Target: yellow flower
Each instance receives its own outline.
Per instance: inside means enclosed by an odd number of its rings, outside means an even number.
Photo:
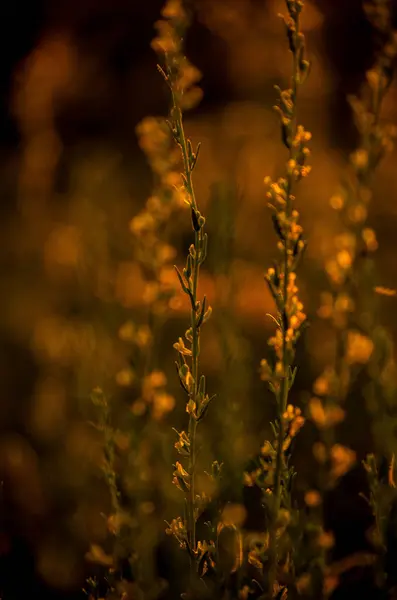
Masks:
[[[103,549],[99,545],[95,544],[91,544],[89,552],[86,555],[86,559],[90,561],[104,566],[111,567],[113,564],[113,557],[105,553]]]
[[[331,455],[332,467],[331,474],[334,479],[338,478],[342,476],[350,470],[356,460],[356,455],[354,451],[344,446],[339,444],[335,444],[331,449]]]
[[[312,507],[318,507],[321,503],[322,501],[321,496],[319,492],[315,490],[310,490],[305,493],[304,499],[307,506]]]
[[[359,149],[351,155],[351,159],[353,164],[357,169],[362,170],[366,168],[368,164],[368,158],[369,160],[368,152],[364,149]]]
[[[185,22],[187,18],[186,14],[183,7],[181,0],[168,0],[161,12],[161,13],[164,18],[181,22]]]
[[[165,392],[159,392],[155,394],[153,400],[153,418],[156,420],[160,420],[164,415],[173,410],[175,404],[175,400],[173,396]]]
[[[327,451],[325,445],[321,442],[316,442],[313,446],[313,455],[317,461],[321,464],[325,463],[327,459]]]
[[[163,371],[158,370],[154,370],[147,376],[146,381],[148,386],[155,388],[163,387],[167,384],[167,380],[165,375]]]
[[[340,267],[344,269],[348,269],[352,264],[352,256],[346,249],[339,251],[336,257],[337,262]]]
[[[192,351],[186,347],[182,338],[183,337],[179,337],[177,342],[173,344],[174,349],[178,351],[180,354],[188,356],[192,356]]]
[[[362,233],[362,236],[365,243],[369,251],[374,251],[378,248],[378,244],[374,230],[370,228],[365,228]]]
[[[260,365],[260,377],[262,381],[269,381],[272,377],[272,371],[270,366],[267,360],[266,359],[262,359]]]
[[[142,211],[142,212],[134,217],[130,222],[130,230],[133,234],[137,236],[141,236],[153,230],[155,226],[155,222],[154,218],[150,213],[146,211]]]
[[[137,400],[132,404],[131,409],[132,414],[138,417],[143,415],[146,411],[147,410],[147,406],[145,402],[141,399]]]
[[[135,378],[135,375],[131,368],[126,368],[119,371],[116,375],[116,380],[117,384],[123,387],[130,387],[133,382]]]
[[[345,201],[341,194],[334,194],[330,199],[330,206],[335,210],[340,210],[343,208]]]
[[[147,347],[151,341],[152,339],[152,334],[148,325],[143,325],[141,326],[140,326],[136,334],[136,343],[138,347],[142,349]]]
[[[156,37],[152,40],[151,45],[152,49],[158,54],[166,54],[177,53],[180,45],[172,34],[164,35]]]
[[[128,321],[122,325],[119,330],[119,338],[124,341],[134,341],[136,332],[136,328],[134,323],[132,321]]]
[[[372,354],[374,347],[374,345],[371,339],[357,331],[349,330],[347,336],[346,361],[350,364],[364,364],[368,362]]]
[[[178,461],[177,461],[175,465],[176,469],[175,474],[176,474],[184,478],[189,476],[188,472],[183,468],[182,464]]]
[[[319,536],[317,540],[318,545],[326,550],[328,550],[334,546],[335,542],[334,536],[331,532],[327,532],[323,531]]]
[[[331,389],[331,378],[333,374],[331,369],[326,369],[322,375],[316,379],[313,386],[313,390],[316,395],[321,396],[325,396],[329,394]]]
[[[330,406],[328,407],[324,407],[322,402],[318,397],[313,397],[310,401],[309,406],[310,414],[312,419],[316,425],[320,429],[326,429],[334,426],[343,420],[345,415],[345,411],[341,407],[337,405]]]
[[[367,211],[366,207],[361,204],[357,204],[349,208],[348,213],[349,218],[352,223],[359,223],[364,222],[367,217]]]
[[[184,110],[188,110],[194,108],[201,100],[203,96],[203,90],[197,86],[193,86],[193,87],[183,93],[180,100],[180,105]]]

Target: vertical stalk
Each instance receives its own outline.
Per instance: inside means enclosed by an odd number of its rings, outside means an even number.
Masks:
[[[295,284],[295,271],[305,248],[305,243],[302,238],[302,228],[298,223],[299,212],[293,208],[293,184],[310,172],[310,167],[304,165],[309,152],[306,143],[312,135],[297,124],[297,99],[299,86],[304,82],[311,66],[305,58],[305,39],[300,30],[300,14],[303,8],[303,0],[286,0],[288,15],[283,18],[293,59],[291,82],[291,88],[284,90],[276,87],[279,93],[278,105],[274,106],[280,117],[283,143],[288,149],[287,169],[286,177],[273,182],[268,176],[264,182],[270,186],[268,194],[274,227],[279,238],[278,247],[282,255],[280,261],[268,271],[265,278],[277,306],[278,314],[276,335],[268,341],[274,347],[276,362],[273,368],[264,359],[261,364],[262,378],[267,381],[276,398],[277,408],[277,431],[275,447],[275,464],[271,508],[271,518],[269,530],[268,569],[268,594],[271,599],[277,578],[278,555],[277,548],[277,533],[279,516],[283,494],[283,481],[286,476],[285,450],[303,422],[299,409],[289,408],[289,392],[293,383],[294,375],[293,368],[297,341],[307,316],[302,312],[303,306],[296,295],[298,290]]]
[[[187,347],[182,336],[174,345],[179,357],[176,363],[180,383],[188,398],[186,409],[189,415],[188,432],[177,432],[179,439],[175,446],[179,454],[187,460],[187,471],[180,462],[176,462],[173,483],[185,494],[186,514],[184,519],[178,517],[170,523],[167,532],[174,535],[182,548],[187,549],[190,561],[191,587],[198,573],[198,564],[204,573],[206,564],[203,558],[210,562],[207,549],[203,550],[205,543],[196,542],[196,521],[204,496],[197,493],[196,487],[197,435],[197,426],[204,417],[211,399],[206,392],[205,376],[200,374],[200,333],[201,327],[211,315],[211,308],[207,304],[205,296],[202,301],[198,301],[198,289],[200,268],[206,258],[207,246],[207,235],[204,231],[205,219],[199,212],[195,194],[192,175],[198,157],[199,145],[194,152],[191,141],[185,134],[183,120],[183,110],[193,107],[200,95],[200,90],[194,85],[202,75],[189,62],[183,52],[183,38],[189,21],[182,1],[169,0],[161,12],[165,19],[157,24],[159,35],[152,45],[162,56],[165,69],[158,65],[159,70],[168,86],[171,98],[171,110],[168,124],[176,144],[180,151],[182,163],[181,186],[179,190],[185,202],[190,208],[191,225],[194,232],[194,243],[190,246],[185,267],[182,272],[175,266],[182,292],[187,295],[190,305],[190,326],[184,336],[188,343]]]

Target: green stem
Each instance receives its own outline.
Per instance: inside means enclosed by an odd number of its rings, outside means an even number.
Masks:
[[[192,294],[194,307],[191,308],[192,350],[192,366],[193,388],[190,394],[190,399],[194,402],[197,408],[198,383],[199,379],[199,363],[200,345],[199,341],[200,333],[197,323],[196,307],[197,303],[197,294],[200,266],[200,246],[202,230],[195,232],[194,246],[195,248],[195,255],[192,272],[193,278]],[[189,421],[189,430],[190,449],[188,470],[190,477],[190,485],[188,497],[188,536],[190,548],[194,552],[196,548],[195,492],[196,460],[196,438],[197,422],[194,414],[190,414]],[[197,206],[192,178],[192,172],[189,160],[187,142],[183,126],[182,112],[177,103],[175,95],[172,91],[173,106],[176,116],[176,126],[182,155],[187,191],[191,200],[191,205],[194,210],[197,210]],[[195,573],[195,565],[194,558],[191,553],[190,557],[191,573]]]
[[[288,401],[288,379],[284,377],[281,384],[281,392],[278,396],[278,405],[279,409],[278,414],[279,428],[278,433],[275,478],[273,497],[273,503],[269,536],[269,575],[268,584],[269,596],[272,597],[274,585],[277,575],[278,554],[277,553],[277,521],[281,505],[282,487],[281,482],[284,469],[284,460],[283,445],[285,434],[285,424],[283,418],[283,413],[285,412]]]
[[[287,344],[286,336],[287,332],[284,316],[280,314],[280,318],[283,340],[282,352],[283,356],[283,373],[277,398],[278,413],[277,417],[279,426],[277,440],[275,476],[273,498],[273,503],[269,536],[269,565],[268,586],[269,598],[273,596],[273,590],[277,575],[278,556],[277,549],[277,522],[281,506],[282,492],[282,477],[285,469],[284,452],[283,446],[286,431],[283,416],[287,408],[289,392],[289,372],[292,365],[288,359]],[[292,93],[293,109],[291,135],[291,143],[296,136],[297,126],[296,104],[299,81],[299,66],[296,52],[293,56]],[[283,268],[284,279],[283,284],[284,311],[288,301],[288,283],[290,272],[289,249],[289,240],[287,236],[284,243]],[[285,210],[287,221],[291,216],[291,209],[292,175],[288,175],[288,181]],[[290,144],[289,159],[294,159],[295,155],[294,147]],[[296,20],[296,37],[299,32],[299,18],[297,15]]]

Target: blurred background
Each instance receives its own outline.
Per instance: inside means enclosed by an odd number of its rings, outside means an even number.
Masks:
[[[0,132],[1,287],[0,516],[0,591],[5,599],[40,594],[40,598],[85,597],[80,590],[92,569],[84,558],[91,544],[105,541],[109,498],[100,470],[101,445],[97,430],[88,423],[96,418],[89,394],[98,385],[110,395],[120,437],[119,449],[126,472],[125,494],[133,499],[133,514],[147,529],[137,535],[138,546],[161,547],[164,523],[178,514],[181,498],[171,485],[174,435],[171,427],[186,427],[185,399],[175,376],[172,343],[187,329],[188,305],[175,302],[156,337],[156,368],[165,373],[170,400],[160,410],[132,410],[138,394],[132,377],[117,375],[132,371],[131,346],[117,333],[127,320],[145,325],[144,283],[136,261],[129,224],[151,194],[151,170],[137,140],[136,127],[144,116],[167,114],[167,97],[150,44],[162,5],[161,0],[71,0],[15,2],[2,6]],[[202,367],[218,397],[203,427],[203,464],[223,460],[231,488],[224,492],[231,500],[243,466],[262,444],[274,409],[272,397],[258,377],[259,362],[267,353],[273,307],[262,276],[277,252],[262,179],[282,173],[285,157],[274,110],[275,84],[286,85],[290,67],[283,26],[276,14],[285,10],[281,0],[196,0],[197,12],[187,40],[187,56],[202,72],[203,101],[185,119],[187,133],[202,146],[195,177],[198,202],[208,221],[209,253],[201,284],[213,307],[213,318],[203,333]],[[333,350],[332,336],[316,314],[321,291],[327,286],[323,263],[331,252],[338,223],[329,203],[357,140],[346,96],[357,92],[374,55],[371,31],[358,0],[306,0],[303,26],[313,71],[301,94],[299,119],[312,134],[312,175],[300,184],[297,199],[309,245],[298,284],[311,324],[299,349],[294,401],[302,404]],[[377,258],[379,285],[393,288],[397,283],[395,231],[397,224],[395,150],[378,170],[369,220],[380,242]],[[364,415],[357,418],[357,406],[344,425],[359,457],[371,448],[370,427]],[[191,236],[189,220],[183,212],[173,223],[170,242],[178,251],[176,262],[181,264]],[[382,315],[394,337],[397,331],[396,299],[382,298]],[[397,123],[397,87],[394,83],[384,106],[384,117]],[[303,457],[311,439],[298,442],[296,464],[304,482],[308,469]],[[364,528],[347,510],[343,526]],[[156,568],[164,574],[168,568],[159,549]]]

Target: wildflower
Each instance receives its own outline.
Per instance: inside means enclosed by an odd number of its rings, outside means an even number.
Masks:
[[[260,365],[260,376],[262,381],[270,381],[273,375],[272,370],[266,359],[262,359]]]
[[[359,149],[351,155],[351,160],[353,165],[359,170],[363,170],[367,167],[368,163],[368,159],[369,159],[367,151],[363,149]]]
[[[167,384],[167,380],[165,375],[163,371],[158,370],[154,370],[147,376],[145,380],[148,387],[155,388],[159,388],[164,386]]]
[[[133,382],[135,378],[135,375],[133,370],[129,368],[125,368],[120,371],[116,374],[116,380],[117,384],[123,387],[130,387]]]
[[[178,441],[174,445],[178,452],[183,455],[188,456],[190,451],[190,441],[188,435],[183,431],[179,433],[177,432],[179,437]]]
[[[130,341],[128,342],[134,341],[136,332],[136,328],[135,324],[131,321],[128,321],[122,325],[119,330],[119,336],[121,340],[126,341]]]
[[[177,342],[173,344],[174,349],[176,349],[181,355],[188,356],[192,356],[192,351],[185,346],[183,339],[179,337]]]
[[[366,220],[368,212],[366,208],[366,207],[361,204],[357,204],[353,206],[351,206],[348,210],[348,216],[351,222],[355,224],[364,222]]]
[[[376,235],[373,229],[367,228],[365,228],[362,233],[362,237],[365,243],[368,250],[369,251],[375,251],[378,247],[378,243],[376,239]]]
[[[133,234],[137,236],[142,236],[150,232],[152,232],[155,226],[155,222],[153,217],[150,213],[142,212],[133,218],[130,222],[130,229]]]
[[[339,583],[339,576],[337,575],[331,575],[331,574],[325,576],[323,586],[323,590],[326,597],[330,596],[334,590],[338,587]]]
[[[345,201],[341,194],[334,194],[330,199],[330,206],[335,210],[340,210],[343,208]]]
[[[149,515],[154,513],[155,507],[154,503],[150,501],[143,501],[139,506],[140,512],[144,513],[142,514]]]
[[[165,531],[169,535],[174,535],[180,544],[182,548],[186,547],[187,535],[186,527],[184,522],[181,517],[176,517],[178,518],[173,519],[171,523],[167,523],[168,526]]]
[[[324,407],[322,402],[319,398],[315,397],[310,400],[309,407],[311,418],[319,429],[327,429],[333,427],[344,419],[345,412],[339,405],[328,406]]]
[[[356,364],[354,363],[364,364],[368,362],[374,349],[374,345],[371,339],[357,331],[353,330],[349,330],[347,336],[346,361],[350,364]]]
[[[147,407],[146,403],[141,399],[139,399],[132,403],[131,410],[132,414],[133,414],[138,417],[139,417],[146,413]]]
[[[316,490],[310,490],[305,493],[304,499],[307,506],[312,507],[317,507],[321,505],[322,501],[322,499],[320,493]]]
[[[326,550],[327,550],[331,549],[334,545],[335,544],[335,540],[334,535],[330,532],[328,532],[322,531],[317,540],[318,545],[322,548]]]
[[[181,463],[177,461],[175,465],[175,469],[173,475],[173,479],[172,481],[175,486],[182,491],[186,492],[190,488],[189,478],[189,474],[183,467]]]
[[[345,250],[342,250],[336,255],[336,259],[338,264],[341,268],[345,270],[349,268],[352,264],[353,258],[351,254],[350,254],[348,250],[344,249]]]
[[[139,348],[143,349],[148,347],[152,339],[152,334],[149,327],[147,325],[143,325],[138,328],[135,338],[136,343]]]
[[[335,480],[347,473],[356,461],[356,455],[354,451],[343,446],[339,444],[335,444],[331,449],[331,460],[332,464],[331,475]]]
[[[161,13],[164,18],[169,19],[176,22],[182,23],[186,23],[187,19],[187,16],[183,8],[181,0],[168,0],[164,7],[162,9]]]
[[[89,552],[86,553],[86,559],[90,561],[104,566],[109,567],[113,566],[113,557],[105,553],[101,546],[95,544],[91,544]]]
[[[312,578],[310,574],[305,573],[298,578],[296,584],[297,590],[299,594],[304,594],[310,589],[310,585],[312,580]]]
[[[319,396],[325,396],[331,394],[333,375],[334,377],[332,368],[327,368],[320,377],[318,377],[314,383],[313,388],[314,393]]]
[[[175,400],[173,396],[163,391],[154,393],[153,402],[153,409],[152,413],[155,420],[160,420],[164,415],[173,410],[175,404]]]
[[[325,445],[321,442],[316,442],[313,446],[312,451],[313,449],[313,455],[319,464],[325,464],[325,463],[327,459],[327,451]]]

